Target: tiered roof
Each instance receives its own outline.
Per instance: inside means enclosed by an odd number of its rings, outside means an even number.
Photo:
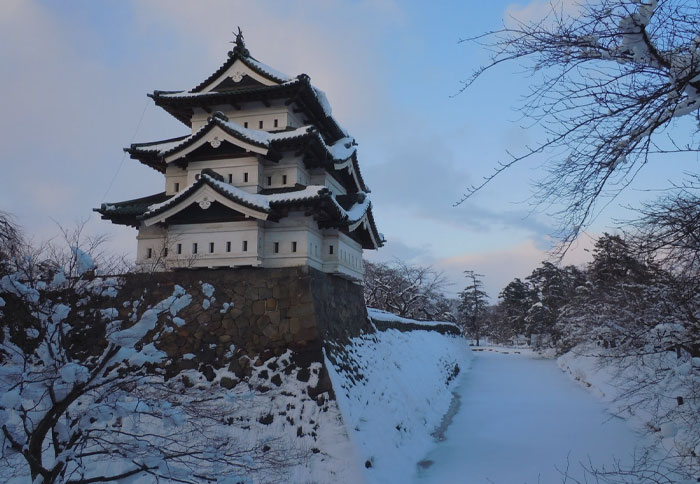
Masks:
[[[269,161],[278,162],[284,152],[291,151],[301,155],[307,168],[322,167],[340,181],[350,194],[335,196],[324,186],[300,186],[265,190],[255,195],[224,182],[222,176],[210,169],[203,170],[198,180],[180,193],[168,196],[164,192],[138,199],[115,203],[106,203],[94,210],[112,222],[136,227],[178,220],[177,213],[186,218],[199,208],[205,209],[215,202],[218,213],[229,213],[233,217],[250,217],[262,220],[278,221],[291,210],[302,210],[313,216],[321,228],[336,228],[352,236],[366,248],[379,248],[384,242],[377,229],[366,194],[369,190],[360,174],[355,141],[332,117],[330,106],[324,93],[312,85],[308,76],[303,74],[292,78],[269,67],[252,57],[244,44],[240,29],[236,41],[227,61],[206,79],[188,91],[155,91],[149,95],[161,107],[190,127],[195,108],[202,108],[210,112],[214,106],[229,105],[239,110],[245,102],[261,102],[266,105],[275,100],[281,100],[301,111],[311,124],[293,130],[272,132],[247,129],[231,121],[221,112],[212,113],[206,124],[191,134],[154,142],[133,144],[124,150],[136,159],[164,174],[170,162],[184,167],[191,161],[203,157],[197,151],[208,143],[215,147],[226,142],[230,151],[252,152]],[[238,61],[250,70],[245,73],[233,67]]]

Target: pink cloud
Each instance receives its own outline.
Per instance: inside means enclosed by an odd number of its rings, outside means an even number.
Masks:
[[[512,280],[516,277],[523,279],[529,275],[540,263],[551,258],[547,252],[537,247],[534,240],[530,239],[501,250],[478,252],[438,259],[432,264],[435,268],[442,271],[453,284],[448,292],[455,294],[462,290],[465,283],[463,272],[467,270],[473,270],[480,274],[484,275],[483,281],[487,292],[495,302],[500,291]],[[565,265],[582,265],[590,260],[590,249],[593,245],[594,241],[592,237],[582,237],[567,253],[562,262]]]

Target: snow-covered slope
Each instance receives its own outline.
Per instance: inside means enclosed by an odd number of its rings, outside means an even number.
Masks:
[[[471,356],[466,340],[458,336],[444,335],[434,331],[419,330],[402,332],[394,328],[354,338],[347,344],[333,346],[326,354],[326,361],[338,404],[350,436],[361,459],[367,483],[408,482],[415,471],[416,464],[434,444],[433,433],[440,424],[450,405],[455,378],[458,373],[468,369]]]

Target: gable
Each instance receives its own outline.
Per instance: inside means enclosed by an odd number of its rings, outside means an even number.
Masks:
[[[245,88],[251,88],[264,86],[266,85],[245,74],[240,81],[236,82],[230,77],[226,77],[223,81],[213,87],[210,92],[219,92],[232,91]]]
[[[159,223],[167,222],[170,219],[178,220],[184,217],[183,213],[187,214],[200,213],[205,212],[214,206],[216,201],[216,213],[211,217],[218,217],[223,213],[220,206],[230,210],[229,215],[233,216],[237,216],[241,215],[245,217],[266,220],[268,219],[268,213],[260,209],[251,208],[228,198],[224,196],[206,184],[201,186],[188,195],[184,196],[170,207],[165,210],[160,211],[150,216],[146,215],[143,219],[144,226],[150,226]],[[202,212],[193,209],[188,212],[186,212],[192,205],[197,205]],[[193,221],[187,223],[195,223],[194,219]]]
[[[217,201],[213,201],[205,210],[199,203],[194,203],[166,218],[163,222],[167,224],[190,224],[213,223],[242,221],[247,219],[246,215],[236,210],[226,206]]]
[[[246,142],[227,132],[218,126],[214,126],[193,142],[185,144],[179,149],[164,157],[166,163],[170,163],[187,156],[207,144],[216,153],[219,149],[223,153],[222,147],[225,141],[229,149],[233,146],[238,147],[240,152],[251,152],[265,155],[268,153],[268,149]]]
[[[229,91],[254,86],[267,86],[278,85],[279,83],[256,72],[238,58],[224,71],[224,72],[199,91],[205,93],[216,91]]]

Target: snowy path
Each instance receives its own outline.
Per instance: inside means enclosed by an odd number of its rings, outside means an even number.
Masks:
[[[602,404],[592,395],[572,381],[557,367],[555,361],[489,351],[475,352],[472,368],[464,374],[457,390],[461,398],[461,406],[445,433],[445,438],[425,458],[417,473],[415,483],[513,484],[562,483],[562,474],[555,468],[566,469],[568,455],[571,476],[581,479],[583,474],[578,463],[590,460],[597,466],[611,466],[613,458],[629,463],[639,437],[627,423],[606,413]]]

